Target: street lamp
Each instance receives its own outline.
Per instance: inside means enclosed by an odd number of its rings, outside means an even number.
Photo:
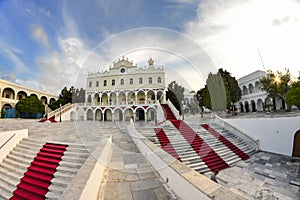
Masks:
[[[61,103],[60,105],[60,117],[59,121],[62,122],[61,117]]]

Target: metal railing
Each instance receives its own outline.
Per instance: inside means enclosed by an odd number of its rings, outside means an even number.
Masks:
[[[16,134],[14,134],[4,142],[0,147],[0,149],[4,147],[15,135],[16,137]]]
[[[217,115],[215,115],[216,124],[217,122],[219,125],[223,125],[224,128],[232,133],[236,135],[246,142],[250,145],[254,147],[256,152],[257,151],[259,150],[259,140],[245,133],[236,127],[230,124],[225,121],[220,117]]]
[[[49,113],[48,114],[48,118],[52,118],[50,117],[61,115],[73,108],[73,104],[69,103],[66,104],[62,106],[63,107],[58,108],[55,110]]]

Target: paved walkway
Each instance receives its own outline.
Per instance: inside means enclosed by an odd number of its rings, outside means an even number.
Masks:
[[[113,141],[113,149],[112,156],[107,169],[99,191],[99,199],[169,199],[176,198],[164,187],[165,185],[151,166],[139,152],[132,140],[125,130],[125,125],[123,123],[99,122],[66,122],[51,124],[53,123],[39,123],[35,120],[8,120],[0,119],[0,131],[17,130],[27,128],[29,129],[29,136],[38,139],[55,141],[60,142],[76,143],[83,144],[92,151],[103,138],[112,135]],[[300,161],[291,159],[290,157],[263,152],[259,152],[245,162],[241,161],[235,166],[225,170],[222,170],[218,176],[220,184],[240,192],[249,199],[281,199],[285,200],[294,199],[300,199]],[[186,119],[193,128],[197,129],[199,123],[212,121],[210,116],[203,119],[196,117],[186,117]],[[143,122],[135,124],[139,127],[149,128],[150,124]],[[210,173],[204,175],[210,176]]]
[[[112,131],[112,127],[110,125],[101,129],[107,129],[106,133],[111,133],[112,135],[113,149],[112,156],[107,168],[105,177],[100,188],[99,199],[116,200],[114,199],[139,200],[173,199],[174,198],[163,186],[161,182],[160,177],[153,169],[149,163],[139,151],[131,138],[125,130],[123,123],[115,123],[120,129],[117,128]]]
[[[113,147],[112,156],[105,173],[99,192],[99,199],[124,199],[133,200],[150,199],[154,200],[177,199],[169,190],[152,167],[139,151],[129,135],[126,132],[126,124],[121,123],[103,122],[94,122],[90,121],[82,122],[43,123],[40,123],[35,120],[1,119],[0,122],[0,132],[3,131],[25,129],[29,129],[29,137],[46,141],[51,141],[69,143],[83,144],[91,152],[95,149],[102,139],[112,136]]]
[[[300,199],[300,160],[295,160],[290,157],[266,152],[259,152],[251,156],[250,160],[244,161],[240,161],[234,166],[221,171],[218,176],[219,180],[219,184],[224,185],[224,186],[241,192],[243,196],[249,199],[264,199],[273,200],[277,199],[288,200]],[[196,130],[200,127],[199,124],[212,122],[213,120],[212,115],[207,115],[203,118],[190,115],[185,118],[188,124]],[[271,117],[276,117],[279,113],[274,113],[269,114],[261,113],[256,113],[248,114],[248,117],[254,117],[268,115]],[[293,117],[295,113],[291,112],[289,113],[283,113],[280,117]],[[206,176],[210,177],[210,173],[205,173]],[[300,113],[296,113],[297,116]]]

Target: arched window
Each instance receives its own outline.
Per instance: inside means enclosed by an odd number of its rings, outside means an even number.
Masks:
[[[103,85],[103,86],[107,86],[107,80],[104,80]]]
[[[124,85],[124,79],[121,79],[120,81],[120,85]]]
[[[139,84],[143,84],[143,78],[139,78]]]
[[[132,86],[133,82],[133,78],[130,78],[130,83]]]
[[[149,77],[148,82],[150,84],[152,84],[152,77]]]
[[[99,87],[99,81],[96,81],[96,87]]]
[[[161,83],[161,77],[158,77],[157,82],[160,83]]]
[[[113,79],[112,82],[112,86],[116,85],[115,84],[115,79]]]

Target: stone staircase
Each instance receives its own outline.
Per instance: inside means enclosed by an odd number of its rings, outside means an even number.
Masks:
[[[237,136],[215,123],[211,123],[205,126],[198,125],[197,132],[192,129],[183,120],[176,120],[176,119],[167,104],[162,104],[163,109],[167,120],[169,120],[153,129],[144,129],[140,131],[151,141],[165,150],[166,142],[170,142],[170,147],[166,151],[185,164],[200,173],[204,173],[210,171],[214,171],[216,168],[220,170],[232,165],[239,161],[248,159],[250,155],[255,152],[255,148],[251,146]],[[155,131],[153,131],[159,129],[164,130],[164,142],[162,142]],[[206,131],[207,126],[211,128]]]
[[[163,129],[170,142],[177,153],[182,162],[183,163],[198,172],[201,173],[209,172],[210,170],[208,166],[205,163],[189,144],[178,130],[174,127],[161,125],[162,126],[158,126]],[[203,128],[197,131],[197,133],[207,144],[212,149],[230,166],[234,165],[237,162],[243,160],[233,152],[216,138]],[[227,131],[228,130],[223,129],[216,124],[212,125],[216,130],[222,130],[221,133],[226,138],[244,152],[249,155],[252,155],[255,151],[254,147],[252,147],[244,141],[232,133]],[[140,130],[146,137],[156,145],[161,147],[161,143],[157,137],[155,131],[150,129],[146,129]]]
[[[10,153],[3,161],[0,165],[0,199],[8,199],[12,197],[15,190],[20,182],[20,180],[24,175],[34,158],[46,142],[41,140],[38,140],[30,138],[24,138]],[[46,194],[46,199],[57,199],[61,196],[65,189],[71,181],[78,170],[86,160],[90,154],[88,150],[84,146],[80,144],[67,144],[68,146],[57,168],[53,178]]]

